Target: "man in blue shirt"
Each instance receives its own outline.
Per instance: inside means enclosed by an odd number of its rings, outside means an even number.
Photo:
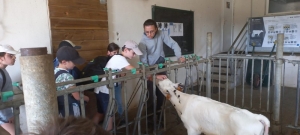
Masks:
[[[184,62],[185,58],[182,57],[181,53],[181,49],[176,41],[175,41],[168,35],[159,30],[155,21],[151,19],[149,19],[144,22],[143,26],[144,28],[144,32],[141,40],[138,47],[142,52],[143,53],[140,57],[140,61],[149,65],[150,66],[161,63],[165,63],[165,56],[163,48],[164,43],[172,49],[173,49],[175,54],[178,59],[179,62]],[[154,94],[153,91],[153,83],[150,76],[147,82],[147,86],[149,97],[147,101],[148,109],[148,113],[153,113],[154,109],[153,100],[153,94],[157,95],[157,103],[156,110],[160,110],[163,104],[164,96],[159,90],[157,87],[155,93]],[[167,78],[165,71],[164,73],[159,73],[156,75],[161,75],[156,79],[162,80]],[[160,115],[160,113],[159,112],[158,115],[158,119]],[[150,118],[150,122],[152,120],[151,116]]]

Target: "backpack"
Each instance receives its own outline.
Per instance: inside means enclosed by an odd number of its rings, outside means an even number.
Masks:
[[[104,68],[111,57],[109,56],[98,56],[91,61],[83,68],[81,78],[84,78],[93,76],[97,75],[101,75],[105,74],[105,71],[102,69]],[[80,85],[84,85],[92,83],[95,83],[92,80],[90,81],[88,81],[80,83]],[[99,80],[100,82],[102,78],[99,78]],[[94,90],[92,89],[88,89],[92,91]]]
[[[1,74],[3,79],[2,84],[2,88],[0,89],[0,93],[2,91],[6,83],[6,77],[4,72],[1,68],[0,71]]]

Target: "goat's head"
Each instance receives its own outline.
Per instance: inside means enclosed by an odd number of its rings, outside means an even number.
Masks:
[[[174,83],[168,79],[163,79],[165,80],[159,80],[157,81],[157,85],[160,90],[167,98],[170,97],[169,92],[174,90],[175,89],[181,91],[183,90],[182,85],[179,84],[181,83]]]

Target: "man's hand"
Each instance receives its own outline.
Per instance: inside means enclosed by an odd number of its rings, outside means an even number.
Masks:
[[[161,80],[167,79],[167,76],[165,75],[156,75],[156,79]]]
[[[14,123],[14,117],[12,117],[7,121],[10,123]]]
[[[89,97],[88,96],[84,96],[84,101],[89,102]]]
[[[182,63],[185,62],[185,58],[183,57],[181,57],[177,60]]]

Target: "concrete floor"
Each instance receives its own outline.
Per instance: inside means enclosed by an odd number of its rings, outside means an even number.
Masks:
[[[281,112],[282,134],[289,135],[294,131],[286,127],[288,125],[294,123],[295,114],[296,88],[284,88],[282,96],[282,107]],[[159,133],[165,135],[186,135],[187,133],[180,119],[178,119],[177,114],[175,110],[171,105],[169,108],[166,112],[166,132],[161,129]],[[253,90],[252,108],[258,110],[263,110],[269,112],[272,110],[272,106],[273,88],[270,88],[270,97],[269,108],[267,108],[267,88],[263,87],[261,92],[262,98],[260,98],[260,89]],[[93,92],[87,91],[84,93],[90,97],[90,101],[87,105],[86,110],[86,114],[88,118],[92,118],[96,112],[96,102],[95,97]],[[251,108],[251,88],[249,85],[245,85],[244,95],[244,107]],[[213,88],[212,98],[219,101],[219,95],[221,102],[226,102],[226,90],[223,90],[219,93],[217,88]],[[237,106],[242,106],[242,86],[236,87],[236,97],[235,102]],[[232,105],[234,104],[234,89],[228,91],[228,103]],[[145,121],[142,121],[142,125],[141,129],[143,134],[146,134],[146,129],[148,129],[148,134],[153,134],[151,126],[145,127]],[[129,111],[129,121],[133,120],[138,109],[134,109]],[[126,133],[124,127],[117,131],[117,135],[122,135]],[[267,117],[272,121],[271,117],[272,117],[271,113],[260,113]],[[129,126],[129,134],[131,135],[133,130],[133,124]],[[248,111],[256,113],[260,112],[254,111],[252,109]],[[201,95],[205,95],[205,92],[202,92]],[[166,105],[170,105],[168,101]],[[189,90],[188,93],[192,93]]]

